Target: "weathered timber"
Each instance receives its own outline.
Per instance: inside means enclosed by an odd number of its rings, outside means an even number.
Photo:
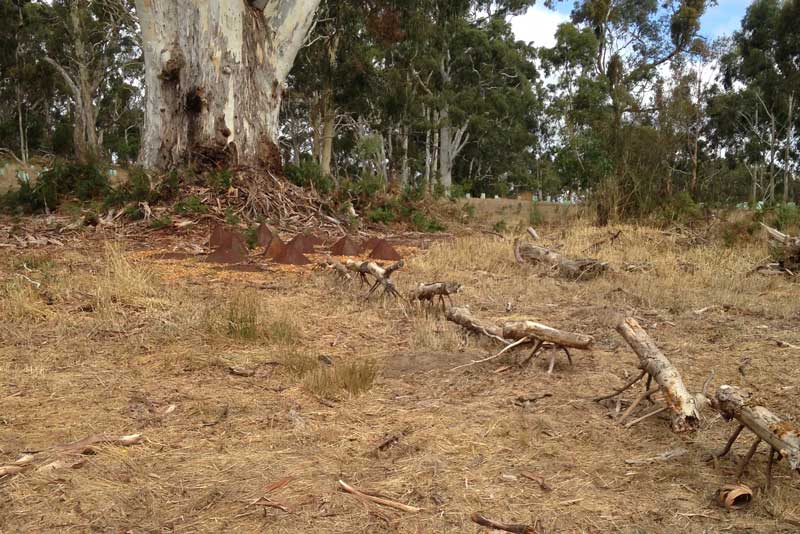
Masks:
[[[781,457],[786,458],[792,470],[800,472],[800,429],[788,420],[780,417],[763,406],[756,404],[749,393],[733,386],[723,385],[717,391],[712,403],[725,419],[730,420],[736,419],[740,424],[746,427],[778,453]],[[740,433],[741,428],[731,438],[724,452],[727,452]]]
[[[509,343],[503,337],[503,328],[500,326],[481,323],[474,319],[471,314],[469,309],[465,307],[452,307],[447,310],[446,316],[447,320],[456,324],[475,334],[485,336],[502,342],[507,345]]]
[[[325,261],[319,264],[322,267],[334,271],[339,277],[349,281],[351,277],[347,267],[340,262],[328,256]]]
[[[761,223],[767,232],[769,239],[773,257],[777,263],[776,270],[780,272],[787,272],[791,274],[797,274],[800,270],[800,237],[793,237]]]
[[[517,261],[521,263],[531,263],[535,265],[544,265],[556,271],[559,276],[572,280],[588,280],[598,277],[607,271],[608,264],[595,259],[570,259],[555,251],[538,245],[516,241],[514,250]]]
[[[543,342],[550,343],[560,347],[574,348],[584,350],[590,349],[594,342],[594,338],[592,336],[564,331],[553,328],[543,324],[530,321],[512,321],[503,324],[503,338],[511,340],[518,340],[526,337],[537,339]]]
[[[384,268],[373,262],[361,262],[348,259],[345,265],[347,269],[358,274],[363,281],[368,274],[374,277],[374,282],[365,298],[368,299],[379,286],[383,286],[385,294],[396,297],[400,296],[393,282],[390,278],[393,273],[404,266],[404,261],[402,260],[389,266]]]
[[[628,318],[620,322],[616,329],[628,343],[638,356],[640,361],[639,368],[643,370],[659,384],[667,405],[672,412],[672,427],[675,432],[682,432],[696,429],[699,423],[698,399],[688,392],[679,373],[672,363],[667,359],[647,333],[634,318]]]
[[[420,283],[417,287],[411,294],[411,300],[423,302],[433,303],[434,298],[438,296],[441,303],[444,307],[444,298],[446,297],[452,304],[451,295],[459,293],[462,287],[460,283],[452,282],[438,282],[436,283]]]

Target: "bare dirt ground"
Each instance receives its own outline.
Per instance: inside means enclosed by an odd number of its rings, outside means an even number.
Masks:
[[[451,368],[491,355],[498,347],[468,336],[442,318],[388,299],[363,302],[364,289],[319,269],[263,264],[264,270],[230,271],[181,253],[187,245],[203,243],[206,233],[121,235],[109,230],[57,243],[0,249],[0,464],[12,463],[27,450],[46,460],[50,448],[94,435],[143,435],[142,442],[131,446],[103,445],[73,469],[29,470],[0,480],[0,532],[118,532],[423,533],[486,532],[468,519],[473,511],[504,522],[535,524],[546,533],[800,532],[800,478],[783,463],[775,469],[774,488],[741,511],[726,511],[713,504],[716,489],[735,478],[735,461],[703,462],[705,452],[720,447],[734,426],[707,410],[698,433],[673,435],[667,419],[654,418],[625,431],[614,419],[612,410],[588,399],[613,389],[635,373],[638,359],[612,328],[619,316],[635,316],[679,369],[691,390],[698,391],[713,368],[715,385],[732,384],[755,391],[773,411],[797,418],[800,364],[800,285],[787,279],[748,274],[768,253],[760,242],[727,248],[713,242],[696,243],[652,229],[624,226],[619,240],[594,254],[612,265],[611,273],[586,283],[565,282],[514,262],[511,241],[483,234],[420,242],[409,238],[398,247],[409,263],[394,276],[402,293],[419,283],[454,279],[465,286],[455,300],[483,320],[522,317],[597,337],[595,350],[576,353],[574,368],[559,358],[553,376],[546,375],[547,358],[501,374],[492,372],[514,358],[455,370]],[[541,229],[544,240],[573,255],[606,236],[608,231],[572,223]],[[339,490],[338,480],[424,510],[407,514],[361,501]],[[755,489],[763,484],[767,450],[762,447],[742,480]],[[681,446],[689,453],[666,462],[636,463]],[[540,475],[553,491],[546,491],[521,473]],[[747,452],[749,436],[735,447],[735,458]]]

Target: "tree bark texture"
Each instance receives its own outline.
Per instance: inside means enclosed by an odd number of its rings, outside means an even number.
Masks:
[[[149,168],[164,169],[191,161],[225,162],[269,169],[280,168],[280,153],[276,143],[279,109],[285,80],[311,25],[320,0],[271,0],[252,3],[245,0],[135,0],[142,31],[146,90],[146,112],[140,163]]]
[[[660,350],[652,339],[634,318],[628,318],[619,323],[616,329],[625,339],[640,359],[640,368],[648,373],[661,387],[667,405],[673,414],[672,424],[674,432],[682,432],[695,429],[699,422],[699,414],[696,397],[688,392],[678,371]]]
[[[503,323],[503,337],[508,340],[518,340],[528,337],[537,339],[543,342],[552,343],[560,347],[575,348],[585,350],[590,349],[594,342],[593,336],[564,331],[553,328],[546,325],[530,321],[516,321]]]

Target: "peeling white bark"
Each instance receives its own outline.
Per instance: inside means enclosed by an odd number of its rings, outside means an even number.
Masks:
[[[163,169],[189,161],[198,155],[224,158],[230,163],[271,168],[280,156],[276,143],[280,102],[286,78],[312,24],[320,0],[270,0],[262,11],[245,0],[135,0],[142,31],[145,63],[146,105],[145,126],[140,161],[145,167]]]

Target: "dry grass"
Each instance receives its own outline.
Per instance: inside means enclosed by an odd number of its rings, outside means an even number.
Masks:
[[[392,532],[409,533],[480,532],[467,518],[474,510],[507,522],[538,522],[546,532],[794,532],[800,521],[800,477],[776,467],[776,488],[742,512],[726,513],[710,504],[714,491],[735,476],[734,462],[702,463],[703,452],[720,446],[733,427],[708,412],[698,433],[684,438],[672,434],[666,421],[657,418],[624,431],[604,408],[585,398],[609,390],[635,370],[636,358],[610,328],[616,315],[636,315],[696,391],[712,368],[717,371],[716,384],[729,383],[757,391],[774,411],[797,417],[797,351],[776,346],[775,339],[800,346],[800,286],[788,280],[747,274],[767,251],[758,241],[731,249],[716,243],[687,247],[681,238],[654,229],[625,226],[620,240],[593,253],[614,268],[607,276],[587,283],[567,283],[512,261],[511,241],[484,235],[463,237],[419,251],[395,277],[404,292],[420,281],[456,280],[465,286],[455,300],[483,319],[528,318],[597,336],[597,350],[575,354],[574,368],[559,358],[553,377],[545,376],[546,357],[526,368],[495,375],[496,363],[448,371],[497,348],[468,336],[436,314],[427,314],[390,299],[362,302],[363,289],[311,271],[287,270],[229,275],[193,260],[159,261],[133,250],[142,243],[105,246],[89,240],[76,250],[56,248],[0,258],[0,462],[13,461],[23,450],[38,450],[98,433],[144,433],[145,443],[127,448],[104,447],[80,469],[48,473],[32,471],[0,482],[0,532]],[[542,230],[544,241],[576,255],[607,235],[605,230],[574,224]],[[336,489],[339,477],[358,487],[425,509],[414,516],[363,504]],[[268,485],[289,475],[292,483],[268,496],[293,512],[252,505]],[[690,454],[664,464],[628,465],[624,460],[648,458],[677,447],[688,447]],[[764,482],[765,453],[760,451],[744,480],[755,487]],[[554,490],[545,493],[522,472],[540,474]],[[230,365],[252,370],[252,376],[233,376]],[[513,403],[520,396],[542,398],[523,407]],[[646,265],[646,272],[626,272],[625,265]],[[734,451],[741,457],[748,444],[743,441]]]

